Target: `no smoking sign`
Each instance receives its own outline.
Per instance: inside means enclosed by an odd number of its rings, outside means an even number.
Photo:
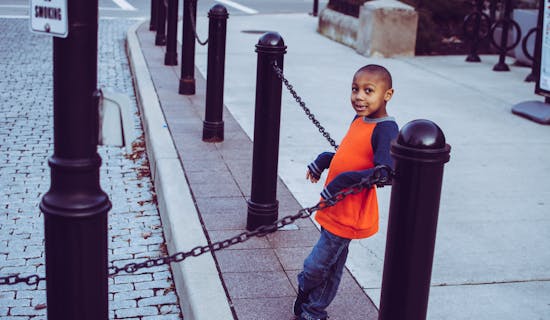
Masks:
[[[30,0],[30,15],[31,31],[37,33],[45,34],[65,38],[68,36],[68,21],[67,0]]]

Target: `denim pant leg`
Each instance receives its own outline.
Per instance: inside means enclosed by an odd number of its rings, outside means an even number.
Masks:
[[[308,302],[304,303],[302,307],[303,311],[302,318],[307,319],[323,319],[328,316],[325,310],[334,298],[340,282],[347,257],[350,239],[342,238],[332,234],[324,229],[322,229],[320,238],[310,254],[304,262],[304,269],[298,276],[298,282],[300,289],[308,294]]]

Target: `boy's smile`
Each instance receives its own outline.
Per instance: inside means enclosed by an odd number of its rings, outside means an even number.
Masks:
[[[374,73],[367,71],[360,71],[354,76],[351,93],[351,103],[358,116],[365,116],[371,118],[379,118],[387,116],[386,107],[386,103],[390,100],[393,93],[393,89],[389,87],[382,77]]]

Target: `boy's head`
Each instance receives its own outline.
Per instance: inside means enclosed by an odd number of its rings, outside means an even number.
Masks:
[[[358,116],[365,116],[371,118],[379,118],[387,116],[386,104],[391,98],[394,91],[392,87],[392,79],[391,75],[387,69],[381,66],[373,64],[369,64],[360,68],[355,74],[353,78],[351,94],[351,103]]]

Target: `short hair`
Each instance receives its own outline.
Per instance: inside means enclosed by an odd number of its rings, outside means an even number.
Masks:
[[[373,73],[381,77],[382,77],[383,81],[387,83],[389,88],[392,88],[392,77],[389,71],[384,67],[379,65],[373,64],[368,64],[358,69],[355,74],[357,74],[361,72],[368,72]]]

